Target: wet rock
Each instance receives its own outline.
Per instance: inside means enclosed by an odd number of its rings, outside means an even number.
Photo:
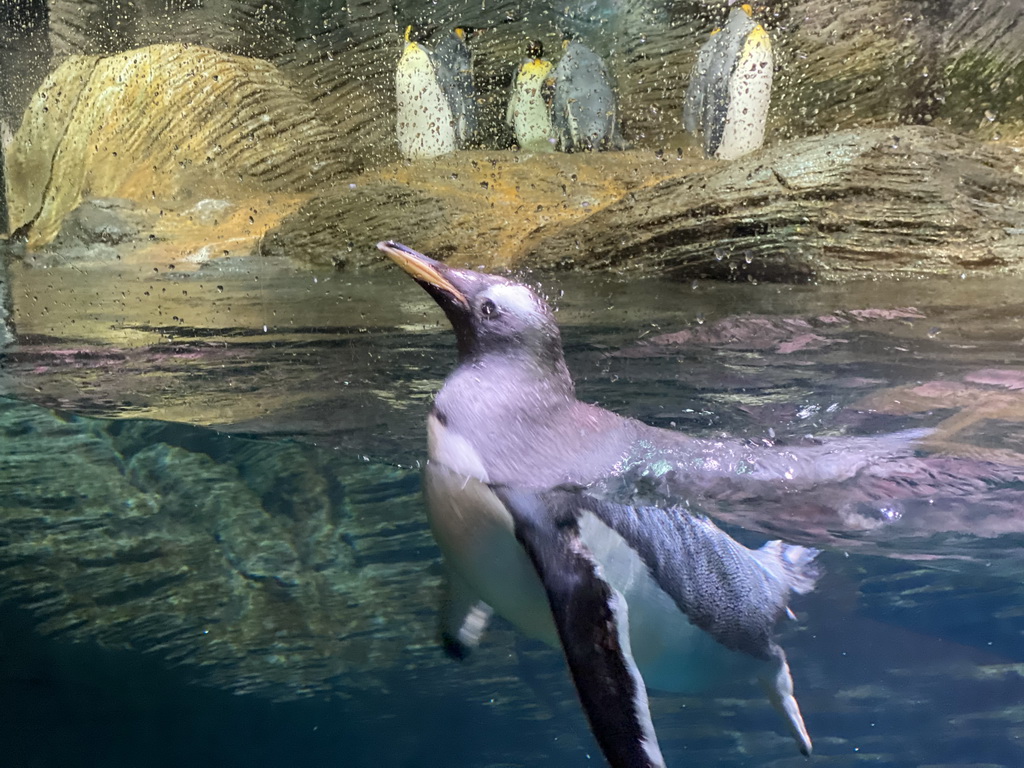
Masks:
[[[942,30],[944,49],[944,69],[941,80],[942,102],[938,113],[958,129],[991,139],[1003,138],[1019,144],[1024,133],[1024,101],[1021,97],[1024,86],[1024,6],[999,0],[983,0],[959,6],[951,3],[946,9],[948,23]]]
[[[906,127],[843,132],[791,141],[733,163],[715,163],[636,150],[619,154],[541,155],[465,152],[427,163],[397,164],[364,175],[347,187],[315,198],[264,238],[264,253],[296,255],[316,263],[355,266],[380,263],[371,247],[379,238],[406,239],[420,249],[462,265],[553,267],[737,280],[806,281],[840,280],[878,274],[904,275],[953,274],[977,270],[1019,272],[1024,268],[1024,179],[1012,156],[975,141],[934,128]]]
[[[683,165],[650,152],[618,153],[582,154],[463,151],[424,162],[390,164],[316,196],[264,237],[259,251],[267,255],[287,255],[317,264],[355,267],[383,265],[374,243],[393,238],[460,265],[499,267],[525,264],[522,244],[531,232],[550,222],[576,222],[639,187],[665,177]]]
[[[241,191],[256,187],[266,191],[301,190],[317,186],[356,164],[341,146],[341,139],[320,121],[309,104],[272,65],[195,46],[159,45],[107,57],[71,57],[47,78],[33,98],[8,153],[8,182],[11,229],[32,248],[50,242],[60,229],[65,216],[87,198],[120,197],[151,204]]]
[[[792,141],[756,155],[644,187],[566,227],[555,223],[538,230],[523,247],[522,259],[528,263],[558,265],[571,258],[578,267],[691,277],[787,281],[836,280],[865,275],[956,275],[972,270],[1020,272],[1024,267],[1024,178],[1012,157],[972,140],[936,129],[909,127],[849,131]]]
[[[117,245],[138,236],[143,229],[148,229],[151,222],[143,221],[130,201],[111,198],[95,198],[84,202],[68,215],[58,237],[65,246],[76,242],[85,245],[100,243],[111,245]]]
[[[115,261],[120,259],[127,248],[148,237],[158,218],[157,212],[135,205],[132,201],[115,198],[98,198],[84,201],[63,220],[60,232],[52,242],[37,250],[27,252],[21,256],[27,263],[36,266],[52,266],[64,263],[93,263],[99,261]]]
[[[107,54],[156,43],[177,42],[205,45],[222,51],[251,56],[267,56],[290,48],[289,5],[281,0],[205,0],[137,0],[131,3],[118,3],[107,0],[48,0],[50,23],[49,36],[56,57],[86,54]]]

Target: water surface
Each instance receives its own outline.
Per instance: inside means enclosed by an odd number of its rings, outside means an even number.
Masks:
[[[441,570],[417,494],[425,411],[453,360],[453,343],[440,313],[420,289],[394,270],[369,275],[311,271],[268,260],[240,260],[189,271],[115,264],[99,268],[20,269],[13,275],[20,343],[6,352],[0,377],[3,478],[0,482],[0,589],[6,598],[0,655],[5,715],[0,733],[13,765],[206,765],[553,766],[602,764],[558,655],[498,623],[474,658],[460,665],[444,658],[434,644],[434,604]],[[875,282],[836,287],[622,281],[558,274],[527,276],[552,296],[581,397],[648,422],[701,435],[734,434],[757,440],[880,433],[911,427],[936,428],[927,448],[971,467],[1024,467],[1024,373],[1019,280]],[[800,519],[725,521],[731,532],[753,545],[778,528],[821,547],[826,575],[784,632],[799,697],[821,761],[838,766],[1018,766],[1024,764],[1024,522],[1015,501],[1024,488],[981,470],[973,492],[925,501],[891,524],[853,531],[800,529]],[[738,680],[705,697],[653,696],[652,705],[668,765],[804,766],[757,687]]]

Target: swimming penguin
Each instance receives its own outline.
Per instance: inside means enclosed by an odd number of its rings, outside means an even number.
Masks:
[[[411,25],[406,28],[404,50],[396,68],[397,137],[401,154],[408,159],[422,159],[436,157],[453,151],[459,146],[455,120],[443,77],[438,75],[441,65],[433,51],[424,44],[427,32]]]
[[[472,60],[469,41],[478,32],[475,28],[466,26],[456,28],[442,38],[434,47],[434,55],[438,65],[438,75],[441,86],[448,99],[456,131],[456,140],[459,148],[465,148],[476,141],[478,128],[477,98],[474,86]]]
[[[772,541],[755,551],[738,544],[706,518],[680,506],[665,508],[620,503],[594,491],[607,478],[644,464],[656,476],[675,465],[683,485],[726,491],[776,479],[786,470],[799,481],[815,482],[814,456],[791,452],[783,459],[740,441],[725,445],[659,429],[577,400],[554,318],[546,303],[530,288],[501,277],[447,266],[390,240],[377,246],[416,280],[443,309],[455,331],[459,362],[437,395],[428,422],[428,457],[423,480],[430,524],[448,567],[448,595],[442,613],[442,635],[451,654],[463,658],[479,641],[494,610],[529,635],[562,648],[596,737],[613,767],[664,766],[649,713],[646,686],[669,691],[699,691],[724,673],[761,677],[775,706],[783,713],[802,753],[810,754],[812,744],[798,706],[785,653],[773,638],[776,621],[789,613],[789,596],[811,591],[818,576],[813,549]]]
[[[553,69],[552,63],[543,58],[543,47],[541,41],[531,41],[527,47],[527,58],[522,61],[515,72],[506,114],[506,122],[512,130],[518,145],[523,151],[552,151],[554,147],[554,136],[551,113],[552,89],[548,81]]]
[[[565,40],[563,54],[552,75],[554,83],[552,118],[559,149],[564,152],[591,150],[622,149],[622,141],[619,127],[617,101],[605,63],[596,53],[578,39]]]
[[[751,5],[743,5],[732,9],[724,28],[715,32],[701,48],[690,79],[684,103],[684,126],[688,132],[702,134],[705,156],[726,160],[738,158],[757,149],[763,144],[774,70],[771,41],[765,29],[753,19]]]

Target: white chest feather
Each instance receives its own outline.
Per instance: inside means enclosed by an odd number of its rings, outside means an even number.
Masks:
[[[521,148],[528,151],[553,151],[551,140],[553,133],[552,122],[549,109],[543,95],[545,82],[551,71],[551,66],[547,63],[528,62],[522,66],[517,74],[515,85],[508,107],[507,120],[513,130]]]
[[[397,133],[400,150],[405,158],[414,159],[435,157],[456,150],[456,134],[452,112],[445,94],[437,81],[435,67],[427,50],[415,43],[409,43],[399,62],[396,73]]]
[[[431,529],[449,567],[457,573],[498,613],[519,627],[524,633],[553,645],[557,644],[557,637],[543,587],[529,558],[515,538],[512,518],[502,503],[486,484],[487,473],[478,455],[465,439],[444,427],[432,414],[428,420],[428,464],[424,472],[424,487]]]
[[[739,62],[729,82],[728,107],[724,129],[719,147],[715,154],[719,159],[728,160],[737,158],[755,150],[763,144],[773,78],[773,58],[770,39],[762,27],[757,26],[747,37],[739,57]]]
[[[428,450],[430,459],[423,476],[431,529],[448,563],[494,610],[530,636],[557,646],[558,640],[543,586],[530,560],[515,537],[513,518],[487,484],[487,470],[469,442],[445,427],[432,415],[428,421]],[[722,675],[757,666],[753,658],[727,650],[689,622],[670,597],[660,589],[636,552],[613,530],[589,513],[580,519],[580,537],[600,565],[605,578],[627,601],[632,654],[648,686],[659,690],[691,693],[709,688]]]

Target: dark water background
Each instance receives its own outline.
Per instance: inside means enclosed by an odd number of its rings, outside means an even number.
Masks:
[[[0,526],[0,741],[3,766],[601,766],[558,654],[520,637],[499,622],[475,658],[461,664],[443,659],[433,643],[432,622],[438,567],[416,490],[426,407],[453,360],[451,337],[431,301],[396,271],[366,276],[299,270],[271,262],[238,262],[187,273],[129,268],[26,270],[14,276],[16,300],[41,306],[18,325],[20,345],[4,354],[0,392],[23,423],[60,424],[112,441],[124,463],[164,444],[235,472],[263,489],[262,504],[298,515],[293,470],[333,476],[343,490],[327,501],[340,545],[356,553],[342,564],[365,579],[367,596],[348,603],[362,624],[341,635],[345,607],[295,599],[296,618],[271,654],[247,623],[219,618],[226,644],[215,649],[184,629],[172,654],[147,641],[147,624],[137,613],[116,622],[108,591],[90,621],[59,621],[95,585],[85,577],[98,566],[94,538],[87,557],[58,562],[46,546],[59,513],[41,517],[31,527]],[[938,427],[943,449],[973,461],[1014,459],[1024,447],[1024,335],[1020,281],[877,282],[836,287],[619,282],[561,275],[535,276],[558,306],[568,358],[582,397],[649,422],[707,435],[725,432],[754,438],[882,432],[916,426]],[[1024,492],[1011,484],[941,508],[942,520],[918,516],[867,531],[828,530],[810,535],[827,573],[814,593],[794,603],[800,617],[783,631],[800,702],[818,752],[812,762],[832,766],[1023,766],[1024,758],[1024,513],[999,495]],[[653,696],[652,707],[668,766],[804,766],[757,687],[735,680],[703,697]],[[192,594],[196,578],[155,587],[150,597],[123,597],[126,606],[152,600],[154,614]],[[21,485],[0,489],[0,508],[19,509],[54,493]],[[2,460],[13,468],[27,439],[8,429]],[[113,553],[102,567],[131,583],[132,565]],[[269,590],[263,575],[225,590]],[[53,443],[52,462],[67,461],[67,444]],[[758,531],[729,530],[752,544],[765,539]],[[46,588],[26,598],[26,574]],[[42,594],[60,597],[40,612]],[[301,561],[297,581],[313,579]],[[354,648],[343,669],[331,664]]]

